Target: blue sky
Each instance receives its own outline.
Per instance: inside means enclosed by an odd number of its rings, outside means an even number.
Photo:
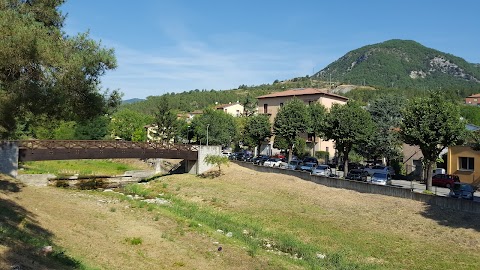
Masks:
[[[109,48],[114,48],[118,63],[118,68],[107,73],[102,79],[104,89],[120,89],[126,99],[161,95],[168,92],[180,92],[195,89],[233,89],[242,84],[255,85],[311,74],[320,70],[349,51],[370,44],[378,43],[391,39],[405,39],[414,40],[426,46],[461,57],[471,63],[480,63],[480,0],[371,0],[359,1],[337,0],[333,1],[313,0],[254,0],[141,0],[133,1],[111,0],[68,0],[61,9],[67,16],[64,30],[70,35],[89,31],[91,37]]]

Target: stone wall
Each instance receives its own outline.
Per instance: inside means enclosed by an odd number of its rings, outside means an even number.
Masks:
[[[0,143],[0,173],[8,175],[12,177],[17,177],[19,152],[18,143],[10,141],[4,141]]]
[[[480,213],[480,203],[472,201],[446,197],[425,194],[421,193],[413,192],[410,189],[392,186],[385,186],[377,185],[366,182],[352,181],[339,178],[335,178],[311,175],[307,172],[287,170],[283,169],[253,165],[252,163],[240,162],[236,162],[238,165],[262,172],[279,173],[286,174],[329,187],[340,188],[358,191],[363,193],[380,194],[384,195],[410,199],[423,202],[430,205],[434,205],[438,207],[467,212]]]

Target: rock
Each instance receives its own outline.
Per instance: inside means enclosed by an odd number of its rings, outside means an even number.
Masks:
[[[317,253],[316,256],[318,259],[325,259],[326,257],[326,255],[321,253]]]
[[[216,241],[212,243],[215,245],[218,245],[220,243]]]
[[[222,246],[219,246],[217,250],[220,252],[221,250],[222,252]]]
[[[52,253],[53,251],[53,247],[51,246],[45,246],[43,247],[42,247],[40,251],[41,255],[46,256]]]
[[[133,199],[133,196],[132,195],[128,195],[125,197],[132,199]]]
[[[223,230],[217,229],[216,232],[223,234],[224,233]]]
[[[115,192],[111,189],[106,189],[102,192]]]
[[[248,230],[244,229],[243,232],[244,236],[245,235],[249,234]]]
[[[225,235],[228,237],[232,237],[233,235],[233,233],[231,232],[229,232]]]

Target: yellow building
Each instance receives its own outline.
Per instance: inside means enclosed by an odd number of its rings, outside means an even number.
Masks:
[[[447,174],[454,174],[459,176],[461,182],[468,183],[472,183],[478,187],[480,184],[480,152],[474,150],[468,146],[453,146],[448,148],[447,167]]]
[[[297,89],[292,89],[282,92],[278,92],[258,97],[258,113],[268,114],[271,123],[273,123],[279,109],[286,103],[294,97],[295,97],[303,101],[307,104],[318,103],[322,104],[328,111],[331,108],[333,104],[346,104],[348,98],[335,94],[329,93],[328,89],[302,88]],[[332,140],[326,141],[317,138],[315,146],[313,143],[313,138],[307,138],[307,144],[315,151],[324,151],[328,152],[331,159],[335,154],[334,142]],[[265,154],[273,154],[277,152],[273,148],[273,136],[270,141],[262,147],[261,151]]]

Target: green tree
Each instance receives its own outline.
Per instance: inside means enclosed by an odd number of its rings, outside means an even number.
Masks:
[[[209,145],[229,145],[232,140],[237,136],[237,130],[234,118],[232,115],[226,113],[221,110],[206,109],[203,114],[198,116],[194,117],[192,121],[191,126],[194,132],[196,138],[199,143],[203,144],[207,144],[207,137],[208,139]],[[206,136],[208,131],[208,137]]]
[[[316,155],[315,154],[315,149],[316,141],[317,137],[322,137],[324,128],[327,111],[325,107],[322,104],[318,103],[313,103],[308,106],[308,108],[310,115],[311,121],[311,125],[309,129],[309,133],[313,134],[314,146],[312,149],[312,156]]]
[[[289,146],[286,139],[281,136],[277,135],[274,138],[273,147],[282,151],[288,151],[289,147]]]
[[[126,109],[124,109],[119,111],[112,115],[111,120],[109,126],[110,136],[114,138],[119,137],[125,140],[129,141],[133,141],[133,138],[140,138],[143,136],[139,136],[139,133],[145,133],[145,126],[153,122],[153,117],[136,112]]]
[[[228,157],[224,156],[216,155],[208,155],[204,158],[204,162],[205,162],[208,164],[214,165],[218,167],[219,174],[221,174],[221,166],[223,165],[227,165],[228,167],[229,161]]]
[[[100,93],[101,87],[100,77],[108,70],[117,67],[113,49],[106,49],[90,38],[87,33],[71,37],[64,34],[62,29],[64,18],[59,8],[64,0],[38,0],[34,1],[14,0],[2,0],[0,4],[0,35],[3,39],[0,43],[0,138],[11,138],[16,130],[17,123],[25,123],[25,119],[31,115],[46,115],[52,120],[76,121],[93,118],[108,112],[117,105],[121,96],[118,91]]]
[[[106,138],[108,134],[108,127],[110,120],[107,116],[100,116],[95,118],[78,122],[75,129],[75,138],[81,140],[102,140]]]
[[[248,117],[247,120],[244,131],[244,143],[246,143],[253,148],[253,147],[257,146],[257,155],[259,155],[262,142],[265,142],[265,138],[270,138],[271,134],[271,130],[272,126],[269,120],[269,116],[264,114],[259,114],[252,116]]]
[[[283,137],[286,141],[288,146],[288,162],[290,162],[292,158],[293,148],[297,137],[299,133],[303,133],[307,132],[310,125],[310,115],[307,107],[304,102],[296,98],[294,98],[281,107],[276,116],[274,122],[274,135]]]
[[[253,97],[252,96],[250,93],[247,93],[247,95],[243,103],[242,104],[244,107],[244,115],[248,117],[254,115],[257,110],[257,99]]]
[[[369,113],[359,105],[359,103],[350,100],[346,105],[334,104],[327,115],[326,124],[324,128],[324,135],[327,140],[334,140],[335,142],[336,148],[344,158],[344,171],[348,173],[348,168],[349,154],[355,145],[364,143],[370,136],[374,128],[372,119]]]
[[[418,145],[422,152],[424,159],[424,163],[426,166],[426,183],[427,190],[431,190],[432,182],[432,169],[441,152],[447,147],[460,143],[464,139],[465,131],[465,122],[461,119],[459,109],[457,105],[446,100],[445,96],[438,92],[430,92],[429,96],[410,100],[402,114],[401,130],[400,133],[404,142],[410,145]]]
[[[155,114],[155,122],[158,131],[157,136],[158,134],[160,140],[168,142],[180,133],[180,124],[178,120],[176,114],[172,109],[167,98],[162,96],[158,105],[157,110]]]
[[[388,162],[392,160],[397,159],[401,156],[401,148],[402,142],[399,135],[398,130],[401,120],[401,112],[407,100],[402,96],[394,95],[392,94],[381,96],[371,101],[367,109],[371,115],[374,123],[375,132],[373,132],[368,140],[363,144],[356,144],[355,151],[365,157],[375,160],[383,157],[387,158]]]
[[[469,105],[461,105],[460,108],[460,113],[463,118],[469,123],[475,125],[480,126],[480,107]]]

